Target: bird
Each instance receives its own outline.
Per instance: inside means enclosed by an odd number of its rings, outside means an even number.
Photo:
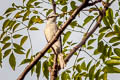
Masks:
[[[47,20],[46,25],[44,31],[45,37],[48,43],[51,41],[49,40],[53,40],[52,39],[55,35],[58,30],[58,28],[56,22],[56,18],[59,16],[57,14],[54,13],[50,14],[47,18]],[[58,59],[60,67],[62,70],[65,66],[65,64],[62,52],[62,48],[61,35],[56,42],[51,46],[52,50],[54,53],[55,54],[59,55],[58,56]]]

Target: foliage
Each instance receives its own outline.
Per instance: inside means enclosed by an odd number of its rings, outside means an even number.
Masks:
[[[57,79],[60,80],[72,80],[70,79],[77,80],[87,80],[85,79],[94,80],[107,80],[107,74],[112,73],[120,73],[120,69],[116,66],[120,65],[120,19],[119,14],[120,6],[120,2],[115,1],[116,5],[119,9],[114,10],[112,7],[107,10],[105,15],[98,30],[90,37],[83,47],[81,51],[84,55],[85,54],[89,56],[90,60],[86,60],[86,56],[83,57],[78,55],[81,53],[78,50],[74,55],[75,59],[75,63],[71,64],[72,67],[68,67],[64,69],[64,70]],[[3,61],[6,57],[9,58],[9,63],[12,69],[16,71],[17,60],[17,56],[15,55],[24,55],[27,57],[24,57],[19,65],[23,65],[29,63],[34,60],[34,57],[38,54],[36,51],[36,55],[32,55],[32,45],[30,36],[29,32],[32,31],[37,31],[40,29],[36,26],[39,25],[43,25],[45,22],[46,17],[54,10],[48,7],[51,6],[51,0],[45,1],[47,0],[40,0],[42,1],[34,0],[21,0],[23,1],[23,5],[16,5],[14,2],[11,7],[8,8],[0,18],[1,22],[3,21],[2,27],[0,29],[0,66],[2,69],[2,65]],[[98,18],[99,14],[98,9],[102,9],[103,5],[101,4],[99,5],[90,7],[78,14],[78,17],[73,21],[72,21],[62,36],[63,38],[63,50],[64,56],[65,56],[69,55],[67,53],[71,51],[71,50],[78,42],[74,40],[74,36],[76,38],[76,33],[75,35],[76,32],[78,37],[79,35],[81,38],[77,38],[79,41],[81,40],[83,35],[85,36],[86,32],[91,30]],[[83,1],[84,0],[57,0],[56,3],[58,11],[59,16],[58,21],[58,25],[64,24],[63,23],[63,21],[68,19],[72,13]],[[41,73],[43,73],[46,79],[49,79],[49,67],[52,67],[53,63],[53,58],[54,56],[50,48],[47,53],[49,56],[45,55],[42,60],[41,60],[35,65],[31,71],[32,75],[34,71],[37,75],[38,80],[39,78]],[[27,50],[24,46],[29,42],[30,42],[30,46]],[[26,34],[22,33],[21,31],[24,31],[28,33]],[[45,4],[45,5],[48,5],[47,8],[45,6],[41,6]],[[107,2],[112,1],[110,0],[106,0]],[[85,17],[82,16],[84,15]]]

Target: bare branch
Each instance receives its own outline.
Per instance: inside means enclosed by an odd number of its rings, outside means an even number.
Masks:
[[[56,4],[54,0],[52,0],[52,4],[54,13],[56,14]]]

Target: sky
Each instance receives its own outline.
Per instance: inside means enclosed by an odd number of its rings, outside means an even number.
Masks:
[[[7,58],[2,62],[4,62],[3,65],[2,69],[0,69],[0,79],[3,80],[16,80],[19,75],[24,69],[26,66],[26,65],[18,67],[19,66],[15,66],[17,67],[15,71],[12,70],[9,64],[8,58]],[[43,26],[40,26],[40,30],[38,31],[36,31],[30,32],[31,37],[33,46],[34,50],[33,48],[33,52],[35,52],[39,51],[45,46],[46,42],[43,31],[45,25],[41,25]],[[21,1],[19,0],[2,0],[0,3],[0,15],[2,15],[7,8],[11,6],[14,1],[16,4],[21,4]],[[37,80],[36,78],[36,74],[33,74],[32,78],[30,73],[29,72],[25,78],[25,80]],[[116,74],[113,74],[109,76],[109,80],[119,80],[119,77],[120,75]],[[20,62],[20,60],[24,57],[26,56],[21,56],[17,55],[15,55],[20,57],[15,58],[18,60],[16,60],[19,64]],[[77,35],[73,38],[77,41],[78,41],[80,37],[80,36],[76,34],[78,33],[73,33],[73,35]],[[40,80],[43,80],[43,74],[40,78]],[[87,55],[82,54],[82,56],[83,56],[90,57]],[[70,62],[73,62],[73,60],[72,58]],[[113,7],[115,7],[114,5]],[[71,37],[73,37],[72,35]],[[67,66],[69,66],[68,64]]]

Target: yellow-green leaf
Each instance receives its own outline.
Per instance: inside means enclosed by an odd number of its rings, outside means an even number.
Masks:
[[[15,43],[13,43],[13,45],[15,49],[24,50],[19,44]]]
[[[64,45],[66,41],[67,41],[71,34],[71,32],[69,31],[65,33],[63,40],[63,45]]]
[[[13,35],[13,37],[14,39],[19,38],[23,35],[20,34],[17,34]]]
[[[10,37],[8,36],[7,36],[3,39],[3,43],[6,43],[9,39],[10,41]]]
[[[7,49],[4,53],[3,59],[4,58],[6,57],[10,54],[11,50],[12,49]]]
[[[0,16],[0,20],[4,19],[4,17]]]
[[[92,39],[88,41],[88,45],[90,45],[97,39]]]
[[[37,78],[39,79],[40,74],[41,70],[41,62],[39,61],[36,65],[36,70]]]
[[[120,40],[120,37],[113,37],[108,41],[111,43],[112,43],[116,42]]]
[[[13,28],[13,32],[19,27],[20,23],[17,23]]]
[[[22,50],[16,49],[14,49],[14,52],[18,54],[25,54]]]
[[[31,59],[26,59],[22,60],[23,61],[19,64],[22,65],[28,63],[32,62],[31,61]]]
[[[2,51],[3,50],[7,48],[11,45],[11,43],[7,43],[3,45],[5,46],[2,47]]]
[[[90,68],[89,73],[89,80],[94,80],[94,78],[95,74],[94,74],[96,66],[94,65]]]
[[[4,21],[2,29],[4,32],[5,28],[7,28],[8,24],[9,26],[10,20],[8,19]]]
[[[84,20],[83,27],[85,25],[95,17],[93,16],[89,16]]]
[[[120,60],[116,60],[112,59],[111,60],[107,60],[105,63],[105,64],[110,65],[120,65]]]
[[[44,61],[43,64],[42,68],[44,76],[48,79],[49,77],[48,65],[48,61]]]
[[[12,12],[16,10],[16,8],[9,8],[5,11],[4,15],[5,14]]]
[[[119,48],[115,48],[114,51],[116,55],[120,57],[120,49]]]
[[[118,56],[112,56],[110,57],[111,59],[120,60],[120,57]]]
[[[15,70],[16,62],[16,60],[14,54],[12,53],[9,58],[9,63],[13,70]]]
[[[39,29],[35,27],[31,27],[30,30],[39,30]]]
[[[24,44],[28,37],[26,36],[25,36],[21,39],[20,46],[22,46]]]

